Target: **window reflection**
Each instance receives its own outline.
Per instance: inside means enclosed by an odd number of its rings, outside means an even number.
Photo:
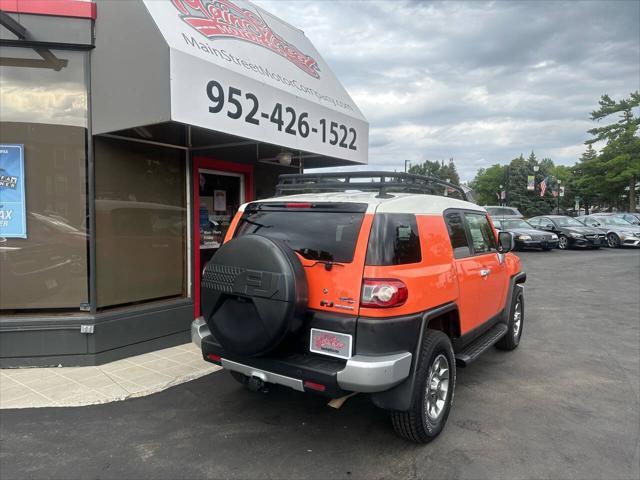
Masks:
[[[84,54],[80,52],[55,50],[51,51],[59,61],[66,61],[66,66],[58,66],[46,61],[33,49],[13,47],[0,47],[0,118],[3,122],[11,121],[87,127],[87,94],[84,76]]]
[[[27,219],[27,238],[0,238],[0,310],[45,309],[79,309],[81,304],[88,301],[87,271],[86,198],[86,144],[87,96],[85,82],[85,53],[65,50],[51,51],[57,58],[66,60],[66,65],[57,71],[52,68],[34,68],[31,60],[44,59],[32,49],[3,46],[0,50],[0,143],[24,144],[25,184]]]
[[[186,295],[186,172],[184,154],[178,150],[101,138],[95,138],[96,185],[96,244],[98,307],[106,307]]]

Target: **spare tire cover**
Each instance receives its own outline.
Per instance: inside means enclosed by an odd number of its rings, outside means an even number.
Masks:
[[[201,302],[204,318],[217,339],[225,350],[242,355],[257,356],[271,351],[284,339],[288,332],[297,330],[301,325],[307,302],[307,284],[304,270],[295,252],[282,242],[259,235],[246,235],[232,240],[222,245],[204,269],[201,284]]]

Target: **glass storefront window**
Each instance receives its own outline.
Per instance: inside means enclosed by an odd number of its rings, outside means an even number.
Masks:
[[[111,139],[96,137],[94,142],[96,191],[96,281],[98,307],[103,308],[152,300],[187,296],[187,222],[186,159],[183,151],[174,149]]]
[[[86,229],[86,169],[87,91],[85,81],[86,53],[67,50],[47,50],[44,56],[30,48],[14,47],[0,47],[0,144],[24,145],[24,174],[26,217],[26,238],[12,238],[0,225],[0,310],[61,309],[80,309],[80,304],[88,302],[88,245]],[[8,198],[6,186],[0,186],[0,210],[10,210],[3,206],[3,197]]]

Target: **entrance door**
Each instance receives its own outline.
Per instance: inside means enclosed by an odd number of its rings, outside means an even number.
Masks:
[[[223,162],[205,158],[195,158],[194,163],[194,210],[193,214],[194,224],[194,268],[195,317],[200,316],[200,289],[201,273],[204,267],[208,263],[222,243],[232,220],[240,205],[250,200],[252,168],[246,165]]]

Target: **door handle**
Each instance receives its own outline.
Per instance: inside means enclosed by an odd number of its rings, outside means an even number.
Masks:
[[[491,272],[491,270],[489,269],[481,269],[480,272],[480,276],[484,278],[486,278]]]

